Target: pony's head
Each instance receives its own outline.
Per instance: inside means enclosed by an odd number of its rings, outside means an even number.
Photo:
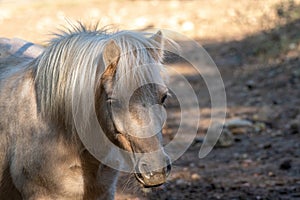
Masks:
[[[82,132],[91,137],[93,129],[100,125],[107,138],[121,149],[132,154],[136,178],[145,186],[156,186],[165,182],[170,171],[171,165],[170,159],[163,150],[161,131],[165,116],[163,105],[168,92],[162,77],[163,67],[161,63],[163,55],[163,43],[161,31],[149,37],[145,34],[131,31],[122,31],[110,34],[104,31],[94,30],[87,30],[83,25],[63,34],[52,40],[49,46],[37,60],[37,66],[35,79],[37,92],[37,100],[44,119],[59,123],[62,128],[73,133],[75,129],[77,133]],[[97,147],[103,148],[105,142],[96,139],[89,142],[95,142]],[[96,119],[96,123],[91,122],[91,119]],[[83,144],[84,138],[80,138]]]
[[[110,140],[121,148],[133,154],[134,163],[136,164],[135,169],[136,178],[146,187],[156,186],[164,183],[166,180],[171,168],[171,162],[167,154],[163,151],[161,130],[165,117],[165,113],[163,107],[164,102],[168,94],[168,90],[164,83],[161,73],[163,69],[161,64],[163,51],[162,33],[160,31],[148,38],[144,37],[144,35],[130,32],[114,35],[105,45],[103,51],[103,62],[106,66],[103,74],[101,75],[99,89],[96,98],[99,112],[98,117],[101,124]]]

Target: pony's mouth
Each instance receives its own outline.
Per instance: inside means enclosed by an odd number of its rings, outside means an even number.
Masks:
[[[156,187],[161,185],[165,183],[169,174],[170,174],[171,168],[171,163],[170,159],[166,154],[162,153],[163,154],[156,156],[158,157],[149,157],[145,156],[140,159],[136,164],[135,169],[135,176],[139,183],[141,183],[145,188],[152,187]],[[125,150],[134,154],[134,152],[140,152],[135,149],[133,148],[139,145],[133,145],[133,143],[123,134],[118,131],[118,134],[116,135],[119,145]]]
[[[137,180],[141,183],[143,187],[148,188],[157,187],[165,183],[167,177],[161,174],[162,175],[156,175],[150,178],[149,176],[149,178],[145,178],[145,176],[143,174],[139,173],[135,173],[135,176]]]
[[[137,171],[135,174],[136,179],[146,188],[151,187],[155,187],[159,186],[163,184],[167,181],[167,177],[169,176],[171,169],[171,165],[169,164],[165,167],[161,168],[163,169],[153,171],[148,168],[149,166],[144,163],[137,165]]]

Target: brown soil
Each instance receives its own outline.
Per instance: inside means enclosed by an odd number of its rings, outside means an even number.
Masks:
[[[233,145],[226,147],[216,147],[205,159],[199,159],[198,154],[201,144],[201,140],[209,124],[210,103],[205,84],[191,76],[189,66],[184,63],[173,63],[186,77],[194,87],[199,97],[202,118],[197,138],[184,155],[173,164],[173,169],[168,181],[165,185],[152,189],[141,188],[134,178],[127,174],[122,174],[120,180],[116,198],[120,200],[127,199],[238,199],[300,199],[300,62],[299,57],[300,47],[299,43],[300,37],[299,33],[300,21],[298,16],[286,16],[286,10],[295,14],[293,8],[297,8],[299,13],[298,1],[287,9],[288,1],[235,1],[231,0],[207,1],[113,1],[109,2],[88,0],[84,2],[64,0],[60,1],[25,1],[17,3],[13,1],[0,1],[0,37],[17,37],[42,44],[48,37],[46,33],[53,32],[62,24],[66,24],[64,18],[93,22],[100,20],[100,25],[117,24],[120,28],[145,30],[154,27],[165,28],[180,32],[198,41],[208,52],[216,63],[222,75],[226,90],[228,108],[227,120],[233,118],[246,119],[256,124],[262,124],[263,128],[259,131],[250,128],[237,131],[233,136]],[[165,138],[169,139],[176,130],[176,114],[180,110],[171,99],[168,105],[169,115],[174,118],[168,121],[165,131]]]

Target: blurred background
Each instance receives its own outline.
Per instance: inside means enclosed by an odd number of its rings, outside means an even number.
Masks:
[[[170,63],[183,73],[195,90],[199,98],[201,118],[197,137],[184,155],[174,163],[168,183],[156,189],[142,189],[130,175],[122,173],[117,192],[117,200],[130,199],[206,199],[300,199],[300,53],[300,0],[294,0],[210,0],[196,0],[192,1],[166,0],[162,1],[154,0],[143,1],[135,0],[87,0],[83,1],[75,0],[0,0],[0,37],[19,38],[43,45],[51,38],[51,33],[69,26],[68,21],[79,21],[89,24],[98,23],[102,26],[113,26],[119,29],[147,30],[153,28],[160,28],[176,31],[193,39],[205,48],[220,70],[226,89],[228,109],[223,132],[213,151],[203,159],[198,159],[198,153],[210,120],[211,108],[206,86],[185,63]],[[167,141],[172,139],[180,121],[178,102],[170,99],[167,106],[169,118],[163,133]]]

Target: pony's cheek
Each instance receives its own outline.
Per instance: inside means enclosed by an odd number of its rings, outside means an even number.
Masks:
[[[125,134],[127,132],[125,126],[126,122],[125,124],[124,119],[121,118],[113,115],[112,118],[112,120],[114,124],[114,126],[116,130],[116,132]]]

